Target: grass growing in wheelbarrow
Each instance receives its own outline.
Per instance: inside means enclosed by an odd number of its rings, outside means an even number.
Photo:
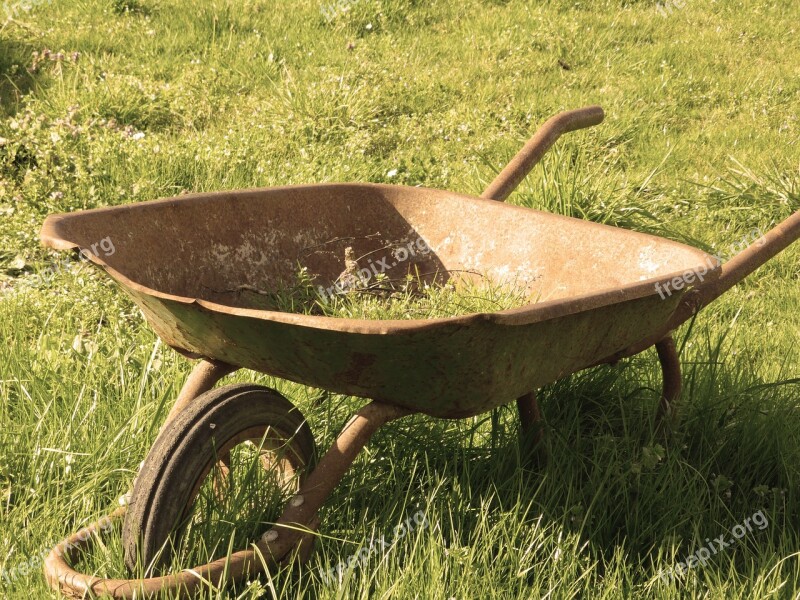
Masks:
[[[435,319],[484,312],[494,312],[521,307],[534,301],[525,287],[515,282],[503,283],[493,281],[487,277],[475,274],[469,279],[457,276],[444,282],[438,280],[426,281],[418,274],[409,274],[400,280],[379,273],[372,282],[361,283],[354,277],[336,283],[335,293],[329,294],[318,285],[307,269],[300,267],[293,285],[285,285],[274,292],[249,289],[241,291],[240,300],[247,307],[285,312],[353,319],[380,320]]]
[[[666,17],[650,2],[417,2],[360,0],[326,21],[316,1],[223,3],[140,0],[126,3],[94,0],[78,3],[30,3],[0,23],[0,551],[0,597],[49,598],[40,574],[41,555],[50,545],[118,505],[190,367],[158,342],[134,308],[89,271],[72,266],[29,286],[55,260],[35,239],[45,214],[199,191],[323,181],[370,181],[422,185],[478,194],[544,118],[558,110],[600,102],[609,116],[600,128],[563,139],[510,200],[515,203],[664,235],[719,251],[756,228],[763,230],[798,206],[800,107],[797,36],[800,6],[795,1],[664,2]],[[205,598],[433,598],[626,597],[793,598],[798,592],[800,532],[799,249],[771,262],[699,317],[689,338],[679,331],[685,367],[681,425],[668,441],[654,435],[650,423],[661,386],[654,353],[571,377],[541,392],[549,462],[540,465],[518,436],[511,407],[458,423],[412,418],[391,425],[377,436],[322,511],[322,537],[308,567],[201,594]],[[330,443],[359,401],[248,373],[234,377],[275,386],[307,413],[321,449]],[[761,510],[769,522],[676,579],[658,576]],[[83,564],[97,573],[125,576],[117,529]],[[391,543],[333,577],[328,573],[381,535]],[[394,529],[422,509],[429,525],[400,537]]]

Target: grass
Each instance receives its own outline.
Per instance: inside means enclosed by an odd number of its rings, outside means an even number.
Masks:
[[[53,2],[14,4],[0,27],[0,531],[0,584],[3,598],[49,597],[38,559],[48,546],[118,505],[192,365],[160,344],[131,303],[81,262],[64,262],[38,245],[37,232],[47,213],[118,204],[196,191],[327,181],[369,181],[421,185],[478,194],[542,120],[559,110],[598,102],[609,115],[603,126],[562,139],[509,200],[517,204],[662,235],[720,253],[756,229],[764,231],[800,207],[800,51],[796,43],[800,6],[791,0],[687,1],[663,17],[650,0],[580,2],[357,0],[328,22],[316,1],[213,0],[191,5],[168,0]],[[311,563],[220,590],[206,589],[204,598],[515,598],[519,597],[794,598],[800,590],[800,309],[800,248],[794,246],[735,288],[677,334],[683,365],[682,424],[668,441],[654,433],[652,422],[661,382],[654,352],[571,376],[540,391],[549,460],[542,464],[519,432],[513,405],[459,422],[409,416],[379,432],[322,510],[322,534]],[[227,378],[269,384],[294,401],[308,418],[320,449],[327,447],[360,402],[251,372]],[[767,522],[680,577],[659,576],[760,513]],[[98,574],[125,575],[118,529],[83,565]],[[390,543],[332,580],[329,570],[381,536]],[[421,510],[428,525],[401,536],[396,526]]]
[[[431,272],[426,279],[417,267],[416,275],[410,272],[403,277],[392,277],[382,272],[373,277],[361,279],[354,273],[345,272],[328,288],[315,284],[315,279],[306,267],[299,267],[293,282],[271,292],[247,286],[237,291],[237,305],[248,308],[352,319],[388,320],[430,319],[485,312],[492,312],[521,307],[536,301],[526,285],[512,281],[497,281],[474,272],[469,274],[453,272],[447,281],[442,281],[439,273]]]

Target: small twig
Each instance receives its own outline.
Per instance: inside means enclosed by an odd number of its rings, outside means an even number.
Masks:
[[[200,286],[217,294],[232,293],[240,294],[243,291],[248,291],[262,295],[269,296],[274,295],[274,293],[261,290],[253,286],[247,285],[241,285],[236,288],[228,289],[218,290],[206,285],[201,283]]]
[[[261,295],[269,296],[267,295],[274,295],[270,292],[268,292],[249,285],[241,285],[236,288],[237,293],[240,293],[242,291],[248,291]]]

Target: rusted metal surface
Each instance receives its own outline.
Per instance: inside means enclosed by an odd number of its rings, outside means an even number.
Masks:
[[[612,363],[626,357],[634,355],[652,346],[682,324],[691,319],[694,315],[779,253],[800,238],[800,210],[773,228],[757,241],[722,265],[718,276],[696,284],[682,298],[668,322],[662,327],[643,336],[640,341],[619,352],[598,361],[598,363]]]
[[[672,336],[668,336],[655,344],[662,371],[663,385],[659,406],[658,417],[659,422],[668,423],[677,416],[676,405],[682,390],[681,367],[676,345]]]
[[[721,268],[714,258],[698,250],[660,238],[445,191],[370,184],[326,184],[203,194],[49,217],[42,228],[42,241],[53,248],[95,248],[99,239],[112,238],[116,250],[112,256],[90,256],[134,298],[159,336],[185,355],[252,369],[344,394],[366,397],[440,417],[462,417],[488,410],[575,371],[635,354],[659,342],[681,323],[800,236],[800,214],[795,214]],[[392,278],[415,272],[439,281],[458,274],[478,272],[498,283],[524,284],[533,301],[520,309],[442,319],[395,321],[352,320],[278,312],[255,306],[249,294],[277,289],[293,279],[300,264],[327,289],[343,272],[347,251],[390,269]],[[503,200],[560,134],[600,122],[604,116],[599,106],[560,114],[548,121],[482,195]],[[689,274],[695,281],[664,296],[658,289]],[[426,250],[401,257],[392,249],[418,247],[421,240]]]
[[[291,501],[272,531],[278,534],[276,540],[290,540],[290,546],[294,546],[299,534],[316,515],[318,511],[363,448],[381,426],[412,413],[402,408],[377,402],[371,402],[363,407],[348,421],[332,446],[320,460],[315,468],[302,485],[298,495],[300,501],[296,502]],[[262,539],[260,546],[265,553],[269,550]],[[270,538],[268,533],[265,538]]]
[[[800,238],[800,210],[766,233],[763,237],[722,265],[720,276],[716,279],[698,284],[696,290],[698,297],[696,304],[698,308],[706,306],[725,292],[730,289],[783,250]],[[695,303],[690,298],[684,299],[684,304]]]
[[[102,578],[76,571],[71,565],[80,553],[88,551],[106,532],[108,522],[118,522],[124,517],[125,509],[121,508],[104,518],[71,535],[51,550],[44,562],[44,571],[46,579],[51,588],[70,598],[85,598],[99,596],[125,600],[163,597],[163,592],[170,591],[170,598],[191,598],[209,582],[215,583],[251,577],[263,571],[264,561],[269,567],[276,563],[275,559],[269,557],[284,556],[293,551],[289,538],[270,543],[268,551],[260,553],[253,549],[239,551],[208,564],[202,565],[173,574],[145,579],[122,579]],[[319,523],[316,518],[311,520],[303,532],[298,532],[294,542],[296,547],[298,538],[305,544]],[[299,552],[304,550],[300,545]]]
[[[184,384],[161,429],[162,431],[193,399],[211,389],[223,377],[235,371],[236,367],[216,361],[200,360]]]
[[[268,566],[281,563],[291,552],[306,553],[319,523],[317,512],[360,452],[379,428],[389,422],[410,414],[404,409],[374,402],[362,407],[345,426],[335,442],[301,486],[296,496],[290,501],[273,529],[266,533],[253,549],[236,552],[227,557],[174,574],[144,579],[105,579],[78,572],[71,566],[80,552],[88,550],[94,542],[108,527],[101,527],[102,520],[67,538],[53,549],[45,559],[44,568],[46,579],[51,587],[71,597],[108,596],[117,599],[151,598],[168,591],[175,597],[192,597],[207,581],[217,586],[223,582],[253,576]],[[124,508],[110,515],[114,521],[124,517]]]
[[[523,434],[531,435],[535,444],[538,444],[543,440],[544,434],[542,418],[537,399],[536,392],[531,392],[522,396],[517,399],[517,406],[520,419],[521,427]]]
[[[565,112],[554,116],[544,123],[536,133],[489,185],[480,197],[501,201],[505,200],[516,188],[532,168],[543,156],[559,137],[565,133],[597,125],[603,121],[604,117],[603,109],[599,105]]]

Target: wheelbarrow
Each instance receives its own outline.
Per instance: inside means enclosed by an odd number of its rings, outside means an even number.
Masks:
[[[629,357],[655,345],[664,377],[658,414],[669,419],[681,390],[680,363],[670,332],[800,237],[799,211],[724,264],[703,251],[663,238],[502,203],[561,134],[599,124],[605,115],[599,106],[561,113],[549,119],[478,198],[443,190],[362,183],[305,185],[197,194],[47,217],[40,236],[45,245],[60,250],[80,250],[131,296],[161,340],[188,358],[198,359],[140,470],[127,503],[109,517],[124,520],[122,537],[127,565],[150,565],[142,579],[105,579],[77,572],[70,564],[108,528],[102,520],[63,540],[46,558],[44,570],[50,586],[67,594],[138,598],[166,591],[189,596],[202,585],[250,577],[272,564],[306,558],[320,522],[316,514],[372,435],[384,424],[417,412],[440,418],[466,418],[516,400],[523,432],[541,433],[535,390],[574,372]],[[254,305],[252,296],[285,285],[301,263],[323,289],[330,289],[341,275],[347,250],[376,264],[400,274],[419,273],[439,282],[459,272],[511,279],[526,286],[532,301],[521,308],[427,320],[356,320],[284,312]],[[258,445],[258,456],[277,473],[275,485],[294,480],[282,514],[246,548],[209,563],[170,573],[156,568],[180,531],[175,530],[209,480],[226,474],[232,450],[244,444]],[[340,394],[370,399],[349,420],[330,449],[314,465],[314,439],[302,413],[277,391],[262,386],[235,384],[212,389],[221,378],[242,367]],[[113,239],[114,254],[97,253],[98,240]],[[223,495],[226,488],[214,479],[212,488]]]

